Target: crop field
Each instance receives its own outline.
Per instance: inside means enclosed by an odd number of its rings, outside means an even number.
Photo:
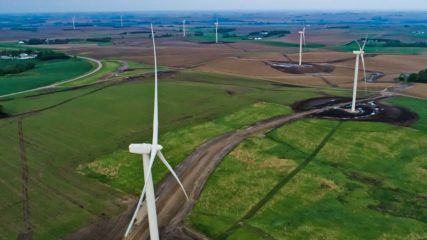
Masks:
[[[66,60],[53,60],[41,62],[37,62],[35,68],[19,74],[0,76],[0,95],[3,95],[32,89],[67,80],[74,78],[90,71],[94,67],[91,63],[85,60],[79,59],[68,59]]]
[[[344,122],[310,119],[296,122],[269,132],[264,136],[255,136],[245,141],[226,157],[208,181],[200,200],[187,221],[189,225],[213,239],[395,239],[424,239],[427,235],[425,230],[427,226],[426,184],[422,179],[426,178],[427,133],[423,123],[427,117],[425,113],[425,101],[400,98],[389,100],[398,104],[405,105],[415,111],[423,107],[419,122],[410,129],[381,123],[357,122]]]
[[[79,79],[79,80],[61,84],[61,86],[75,86],[79,85],[92,83],[102,79],[110,74],[113,74],[118,69],[120,65],[118,62],[105,60],[106,61],[101,61],[103,66],[102,67],[99,71],[86,77]]]
[[[427,48],[423,47],[397,47],[375,46],[366,46],[365,51],[366,53],[379,54],[377,53],[386,54],[408,55],[415,55],[425,53],[427,50]],[[357,44],[356,43],[353,43],[349,44],[332,47],[336,50],[339,51],[350,52],[358,48]]]
[[[106,84],[69,91],[61,91],[49,94],[0,102],[4,107],[5,111],[11,115],[34,112],[23,117],[24,135],[27,143],[26,147],[29,169],[29,199],[34,239],[55,239],[63,237],[92,222],[115,216],[126,208],[128,199],[141,189],[143,182],[141,175],[142,171],[138,171],[139,158],[126,152],[129,143],[149,140],[152,118],[145,112],[150,112],[152,107],[152,81],[138,81],[115,85]],[[323,91],[307,88],[294,88],[270,83],[223,75],[192,72],[186,72],[174,76],[162,79],[160,86],[160,110],[161,131],[165,152],[175,165],[184,159],[186,155],[209,137],[241,127],[259,119],[290,112],[288,105],[297,100],[324,95]],[[0,159],[3,165],[2,174],[0,203],[1,207],[0,230],[7,240],[15,237],[22,228],[22,202],[20,190],[22,168],[19,158],[17,122],[19,118],[15,117],[0,120],[1,135],[0,150],[3,154]],[[157,182],[166,173],[163,168],[156,166],[155,174]],[[190,140],[185,147],[180,145],[183,132],[188,132]],[[83,175],[93,168],[98,171],[90,172],[89,177]],[[181,146],[185,151],[177,151],[176,145]],[[133,170],[127,172],[129,166]],[[115,166],[110,168],[110,163]]]

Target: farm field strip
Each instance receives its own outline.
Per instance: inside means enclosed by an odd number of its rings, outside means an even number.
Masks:
[[[97,60],[84,57],[77,57],[79,58],[88,61],[97,63],[97,67],[93,70],[80,76],[74,78],[70,80],[67,80],[55,83],[49,84],[45,86],[38,87],[22,91],[5,94],[0,96],[0,98],[7,98],[14,97],[14,96],[26,94],[57,86],[61,84],[68,83],[74,81],[75,81],[93,74],[100,70],[102,66],[101,62]],[[29,73],[22,73],[24,74],[19,74],[21,75],[25,75]],[[27,76],[27,78],[31,78],[33,76],[29,75],[31,76]],[[56,78],[52,74],[51,78]],[[65,72],[61,72],[62,75]],[[64,71],[69,71],[67,70],[61,70]],[[33,84],[35,83],[31,83],[29,84]],[[27,84],[26,82],[25,85]],[[35,84],[38,85],[40,84]]]

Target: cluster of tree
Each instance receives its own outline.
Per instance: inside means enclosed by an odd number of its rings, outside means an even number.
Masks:
[[[44,50],[37,52],[37,59],[40,60],[44,61],[58,59],[67,59],[71,58],[67,55],[61,52],[57,52],[50,50]]]
[[[236,34],[232,34],[226,33],[221,36],[224,38],[231,38],[240,37]]]
[[[32,38],[28,40],[25,40],[24,43],[30,45],[52,44],[67,44],[73,41],[85,40],[89,42],[93,42],[102,43],[111,42],[112,38],[110,37],[104,37],[100,38],[96,38],[78,39],[50,39],[36,38]]]
[[[223,33],[223,34],[232,32],[236,31],[236,28],[219,28],[218,31],[218,33]]]
[[[34,60],[0,60],[0,75],[13,74],[21,73],[34,68],[35,64]]]
[[[252,32],[247,36],[257,37],[255,36],[264,37],[269,37],[276,36],[280,37],[286,35],[286,34],[290,34],[291,32],[287,30],[276,30],[274,31],[262,31]]]
[[[417,75],[417,73],[413,73],[408,76],[409,75],[401,74],[402,75],[398,78],[402,81],[412,82],[423,83],[427,83],[427,69],[423,69],[425,70],[421,70]]]
[[[149,31],[132,31],[130,32],[122,32],[121,35],[136,34],[143,34],[152,33]]]
[[[100,38],[87,38],[86,41],[90,42],[105,43],[111,42],[112,38],[110,37],[104,37]]]
[[[32,38],[23,42],[26,44],[31,45],[49,44],[67,44],[72,40],[70,39],[46,39]]]
[[[23,31],[27,31],[36,32],[38,31],[38,28],[32,27],[12,27],[11,30]]]
[[[326,29],[350,29],[350,26],[346,25],[347,26],[334,26],[326,27]]]
[[[389,39],[376,38],[372,39],[368,39],[367,47],[368,46],[373,46],[380,45],[383,47],[423,47],[423,48],[427,47],[427,43],[425,42],[418,42],[408,43],[404,43],[399,40],[393,39]],[[363,39],[359,40],[362,42],[365,40]],[[353,43],[348,43],[351,44]]]

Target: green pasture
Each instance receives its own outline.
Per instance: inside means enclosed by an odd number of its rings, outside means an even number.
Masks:
[[[62,60],[38,61],[37,60],[35,68],[18,74],[13,74],[0,76],[0,95],[4,95],[17,92],[24,91],[41,87],[63,81],[72,79],[90,71],[94,67],[92,63],[87,61],[87,60],[71,58],[72,59]]]
[[[72,90],[66,89],[56,92],[3,100],[0,103],[12,118],[0,119],[0,155],[2,179],[0,183],[0,227],[1,239],[15,239],[23,227],[22,216],[21,181],[22,166],[19,157],[19,148],[17,136],[17,115],[28,113],[23,118],[23,122],[29,168],[29,192],[34,239],[59,239],[93,222],[115,216],[124,210],[127,206],[124,200],[131,193],[136,196],[143,184],[142,171],[139,157],[126,152],[129,143],[150,141],[152,116],[153,79],[144,79],[144,81],[106,83]],[[209,138],[270,116],[289,113],[288,105],[297,100],[324,95],[322,91],[309,88],[295,88],[284,85],[225,75],[185,72],[166,78],[162,78],[159,85],[160,105],[160,132],[166,155],[173,165],[178,164],[196,147]],[[154,175],[157,182],[165,173],[165,169],[156,165]],[[175,146],[182,146],[182,139],[185,134],[188,141],[183,152]],[[103,172],[105,165],[114,171]],[[88,174],[87,169],[98,170]]]
[[[427,186],[424,180],[427,176],[427,132],[422,123],[427,119],[426,102],[407,98],[393,98],[388,101],[406,106],[419,113],[420,117],[419,122],[409,128],[380,123],[362,122],[344,122],[308,119],[292,123],[271,131],[264,136],[254,136],[244,141],[231,153],[222,162],[208,181],[200,200],[186,222],[212,239],[422,239],[427,237],[427,191]]]
[[[375,46],[367,46],[365,47],[365,51],[366,53],[377,54],[388,54],[407,55],[414,55],[421,54],[427,51],[427,48],[419,47],[387,47],[379,45]],[[359,49],[356,43],[352,43],[350,44],[342,45],[331,47],[335,50],[338,51],[347,52],[351,52]]]

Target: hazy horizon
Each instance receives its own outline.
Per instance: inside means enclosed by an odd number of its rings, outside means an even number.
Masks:
[[[103,0],[102,4],[93,1],[83,0],[71,0],[67,1],[53,0],[33,0],[29,2],[22,0],[11,1],[9,0],[0,0],[0,13],[33,13],[38,12],[42,13],[55,12],[130,12],[153,11],[254,11],[346,11],[350,10],[357,11],[427,11],[427,1],[423,0],[412,0],[384,3],[384,1],[376,0],[344,1],[338,2],[334,0],[307,0],[303,2],[296,2],[293,0],[258,0],[249,2],[241,0],[220,0],[207,2],[203,2],[198,0],[183,0],[178,3],[172,0],[164,0],[160,1],[150,0],[146,1],[138,0],[122,0],[119,2],[116,0]]]

